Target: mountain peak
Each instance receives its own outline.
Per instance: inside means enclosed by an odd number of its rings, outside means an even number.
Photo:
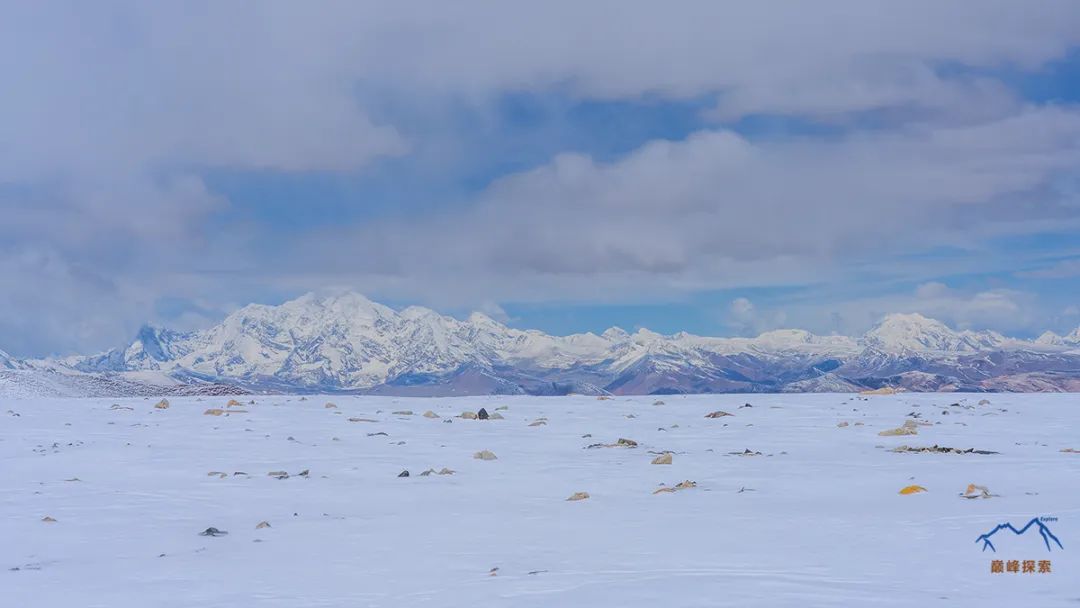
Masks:
[[[1060,346],[1065,344],[1064,339],[1059,335],[1051,331],[1046,331],[1034,340],[1038,344],[1056,346]]]
[[[612,342],[622,342],[628,340],[630,336],[630,334],[621,328],[613,326],[609,328],[602,333],[602,337]]]
[[[4,351],[0,349],[0,369],[18,369],[20,366],[19,362],[10,355]]]
[[[862,337],[861,341],[864,345],[888,351],[923,350],[950,351],[967,349],[958,347],[962,345],[963,341],[958,334],[939,321],[928,318],[918,313],[894,313],[886,316],[873,328]]]
[[[890,355],[909,352],[952,371],[948,383],[981,388],[987,380],[987,368],[979,367],[971,377],[971,355],[1002,352],[986,364],[1000,366],[999,375],[1029,368],[1025,343],[1041,357],[1063,357],[1054,364],[1064,371],[1080,370],[1080,359],[1059,336],[1045,336],[1054,346],[1007,339],[991,331],[957,331],[917,313],[887,315],[858,341],[845,336],[821,336],[799,329],[773,330],[754,338],[710,338],[679,332],[669,336],[638,328],[633,334],[614,326],[599,336],[589,333],[561,336],[507,327],[476,311],[464,321],[415,305],[398,312],[354,292],[326,295],[308,294],[276,306],[251,304],[229,315],[222,323],[204,330],[183,333],[144,325],[129,346],[93,356],[30,364],[0,353],[0,368],[6,372],[34,366],[91,373],[161,372],[181,382],[191,378],[210,379],[254,388],[401,392],[422,390],[434,393],[501,391],[544,394],[594,385],[610,392],[694,392],[764,390],[850,390],[881,373],[892,379],[913,370],[904,358]],[[1062,385],[1060,378],[1012,379],[1019,384],[985,385],[991,387]],[[931,386],[909,374],[902,382]]]

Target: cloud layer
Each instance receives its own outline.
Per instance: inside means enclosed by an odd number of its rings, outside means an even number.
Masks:
[[[1068,103],[1033,103],[1004,73],[1036,73],[1080,44],[1080,7],[1069,1],[1041,3],[1038,10],[1012,2],[822,2],[818,3],[689,3],[676,10],[653,3],[543,3],[530,6],[480,2],[410,4],[331,2],[316,11],[298,3],[113,3],[92,6],[25,3],[10,7],[0,26],[0,113],[0,270],[0,347],[19,354],[99,349],[123,340],[144,320],[158,320],[161,299],[184,298],[199,315],[215,315],[249,299],[336,286],[439,305],[499,308],[494,302],[610,302],[672,298],[714,289],[855,282],[868,266],[898,274],[879,260],[946,246],[977,250],[996,237],[1073,231],[1080,217],[1072,184],[1080,150],[1080,110]],[[483,116],[494,101],[507,94],[556,95],[574,102],[666,103],[706,99],[698,128],[686,138],[646,141],[614,159],[569,149],[536,166],[499,175],[463,201],[433,201],[423,215],[355,219],[328,228],[288,230],[289,216],[270,226],[231,214],[234,202],[211,186],[215,172],[240,172],[252,180],[271,175],[367,175],[388,159],[406,162],[446,120],[446,107],[464,107]],[[785,137],[758,137],[739,126],[762,115],[793,125]],[[419,109],[418,124],[393,123],[384,110],[396,103]],[[298,192],[294,214],[319,203]],[[933,269],[920,269],[904,279],[927,282]],[[359,196],[346,204],[365,209],[378,201]],[[990,323],[989,317],[958,315],[955,322]]]

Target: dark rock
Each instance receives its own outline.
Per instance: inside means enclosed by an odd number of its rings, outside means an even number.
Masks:
[[[199,533],[200,536],[207,536],[214,537],[226,535],[229,533],[227,531],[223,531],[213,527],[208,527],[207,529]]]
[[[489,415],[485,408],[481,408],[477,413],[477,418],[481,420],[485,420],[489,419]]]
[[[408,470],[404,470],[397,476],[400,478],[407,477],[411,476]]]

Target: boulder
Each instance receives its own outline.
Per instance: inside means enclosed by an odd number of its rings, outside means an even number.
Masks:
[[[476,452],[473,457],[476,459],[486,460],[487,461],[496,460],[497,456],[492,452],[488,450],[481,450],[483,451]]]
[[[974,484],[969,484],[964,492],[959,496],[969,499],[981,498],[985,499],[997,496],[990,493],[987,487],[985,486]]]

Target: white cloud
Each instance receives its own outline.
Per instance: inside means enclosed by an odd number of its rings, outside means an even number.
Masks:
[[[747,336],[757,336],[763,332],[783,326],[786,320],[786,315],[781,310],[761,311],[747,298],[739,296],[729,304],[726,319],[726,325],[733,330],[736,335]]]
[[[313,8],[300,2],[265,2],[255,7],[216,2],[199,5],[135,2],[100,5],[21,3],[9,7],[0,23],[0,79],[4,84],[0,130],[0,255],[10,284],[40,286],[20,296],[0,294],[0,312],[17,316],[50,315],[59,330],[8,325],[0,336],[13,351],[111,345],[149,314],[155,297],[169,293],[208,299],[216,310],[258,291],[312,289],[341,282],[373,292],[473,305],[489,299],[604,299],[749,285],[823,280],[837,273],[836,259],[919,243],[972,239],[975,232],[1075,221],[1075,208],[1016,204],[1015,196],[1045,188],[1055,172],[1076,166],[1077,114],[1069,108],[1026,109],[1000,82],[938,70],[941,65],[988,70],[1004,66],[1035,69],[1080,43],[1080,10],[1069,0],[1040,3],[1039,10],[1006,0],[979,3],[845,0],[819,3],[688,3],[675,9],[655,3],[623,3],[618,7],[560,1],[530,5],[480,2],[409,4],[340,1]],[[610,164],[571,152],[494,184],[470,207],[401,226],[387,221],[343,228],[331,235],[283,235],[268,254],[252,247],[269,239],[256,224],[212,224],[230,202],[206,187],[202,174],[211,170],[356,173],[382,157],[406,155],[413,148],[402,125],[383,124],[367,95],[426,108],[462,101],[480,108],[503,93],[553,91],[590,99],[685,99],[716,96],[713,117],[729,120],[764,112],[844,121],[853,113],[884,111],[897,118],[885,129],[832,141],[749,142],[719,127],[676,142],[655,141]],[[114,288],[61,277],[91,269]],[[61,292],[90,310],[45,301]],[[124,320],[86,323],[80,315],[101,313]],[[55,272],[38,274],[38,257],[50,259]],[[81,324],[77,339],[61,328]]]
[[[574,298],[596,291],[596,280],[613,289],[623,284],[641,291],[736,287],[775,282],[813,282],[835,277],[836,265],[928,247],[976,242],[980,231],[1024,232],[1026,221],[1041,229],[1044,221],[1076,221],[1076,216],[1062,218],[1053,198],[1021,206],[1025,217],[1017,218],[1018,203],[1042,192],[1060,171],[1072,170],[1080,161],[1080,111],[1033,108],[993,122],[964,127],[936,127],[856,134],[842,139],[755,143],[723,130],[698,132],[682,142],[654,141],[613,162],[602,163],[584,156],[565,153],[547,165],[498,180],[467,211],[405,223],[381,222],[365,229],[348,228],[306,241],[296,262],[304,267],[345,247],[352,254],[323,270],[365,276],[382,273],[426,277],[424,285],[439,293],[468,292],[483,286],[497,299],[519,294],[522,282]]]
[[[1057,279],[1063,279],[1076,277],[1080,277],[1080,259],[1070,259],[1066,260],[1062,260],[1050,266],[1034,270],[1019,272],[1018,276],[1026,278]]]

